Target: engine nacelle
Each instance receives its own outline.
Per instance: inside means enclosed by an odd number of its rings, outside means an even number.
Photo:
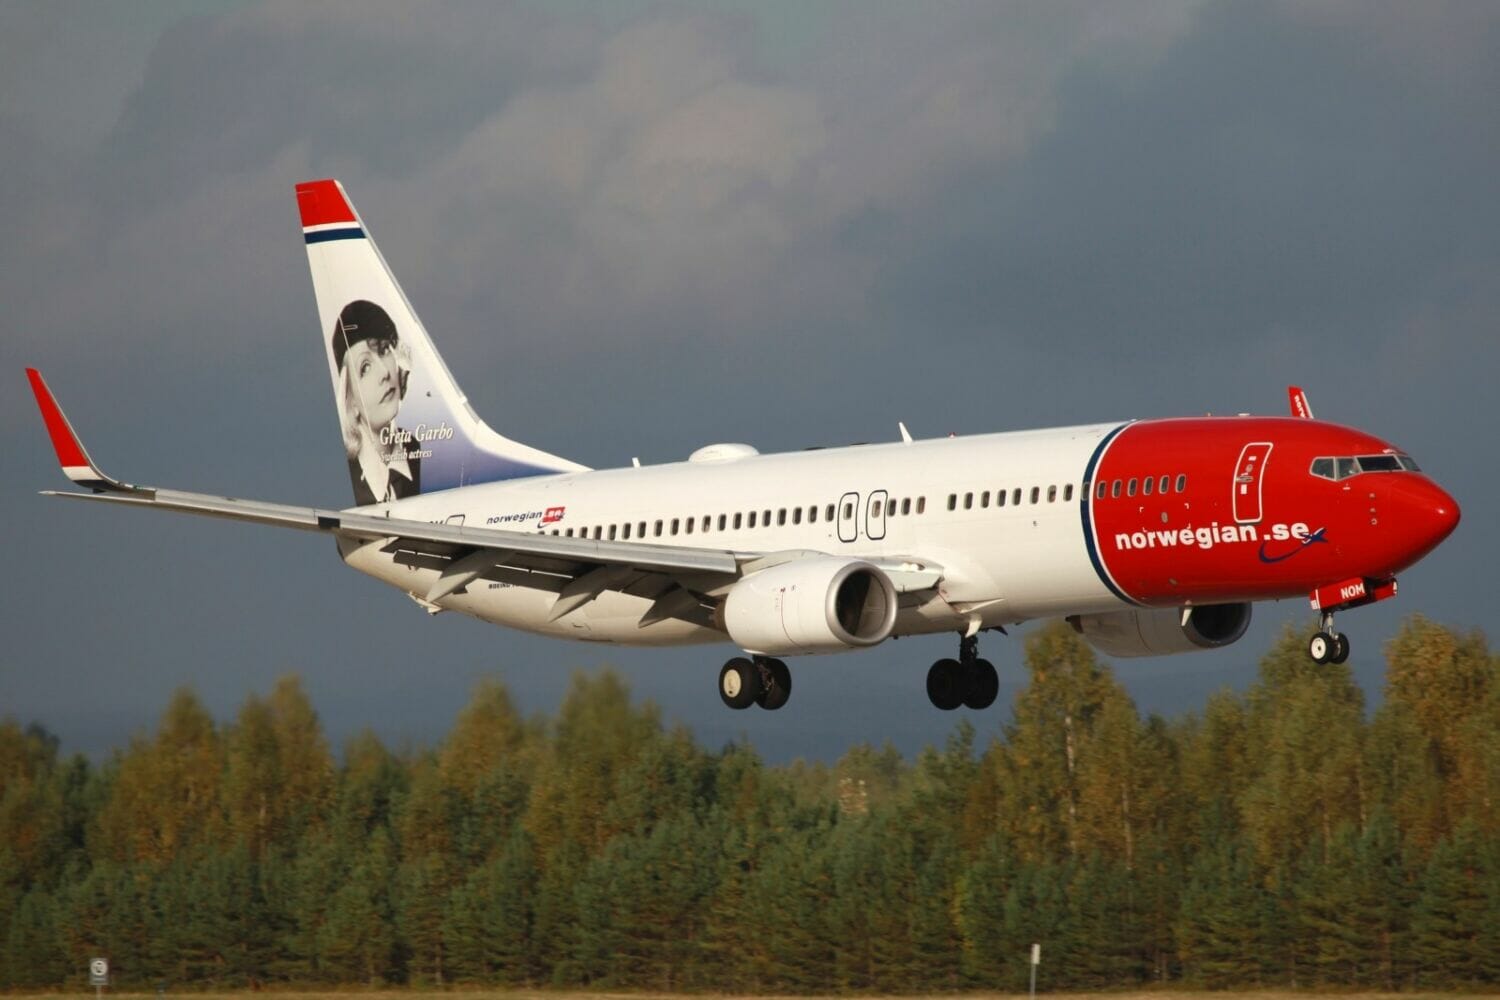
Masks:
[[[721,610],[723,625],[734,642],[753,654],[784,655],[836,652],[878,644],[890,635],[897,613],[897,595],[891,580],[875,566],[861,560],[823,555],[794,560],[753,573],[731,587]]]
[[[1217,648],[1229,645],[1243,636],[1251,620],[1252,605],[1247,603],[1194,606],[1184,624],[1181,609],[1134,610],[1099,614],[1071,616],[1068,621],[1096,650],[1115,657],[1155,656]]]

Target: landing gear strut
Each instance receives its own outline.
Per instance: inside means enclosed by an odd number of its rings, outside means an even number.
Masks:
[[[779,709],[789,701],[792,685],[790,670],[782,660],[770,657],[756,656],[752,659],[737,656],[726,662],[721,669],[719,680],[719,692],[722,700],[730,708],[740,710],[755,704],[767,710]]]
[[[1333,612],[1329,610],[1322,613],[1320,621],[1320,628],[1309,641],[1308,646],[1309,657],[1316,663],[1322,665],[1330,663],[1339,664],[1345,663],[1350,654],[1350,642],[1348,636],[1335,630]]]
[[[959,659],[944,658],[937,661],[930,667],[927,679],[927,693],[934,707],[950,712],[961,705],[976,710],[982,710],[992,705],[998,693],[998,675],[993,665],[987,660],[979,658],[977,635],[963,635],[960,640]]]

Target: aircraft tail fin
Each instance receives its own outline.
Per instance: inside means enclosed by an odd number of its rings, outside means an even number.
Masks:
[[[297,184],[296,192],[318,309],[321,335],[327,358],[357,506],[484,482],[582,470],[584,466],[513,441],[492,430],[474,412],[435,347],[338,180],[324,179]]]
[[[1289,386],[1288,390],[1290,410],[1293,417],[1303,419],[1313,419],[1313,415],[1307,395],[1302,388],[1295,386]]]

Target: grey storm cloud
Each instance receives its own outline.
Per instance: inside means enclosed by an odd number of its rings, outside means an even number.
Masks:
[[[1471,589],[1500,545],[1481,509],[1500,484],[1452,427],[1494,427],[1491,378],[1500,365],[1500,114],[1500,9],[1489,3],[515,3],[56,3],[0,6],[0,297],[7,309],[0,361],[42,366],[104,467],[132,479],[293,502],[342,503],[345,481],[291,191],[297,180],[341,178],[478,410],[506,433],[593,465],[672,460],[711,440],[748,440],[766,450],[891,436],[900,418],[920,436],[1210,410],[1280,410],[1287,381],[1305,384],[1319,413],[1399,440],[1449,485],[1469,514],[1456,540],[1414,570],[1400,600],[1360,613],[1364,681],[1379,677],[1378,639],[1413,609],[1459,625],[1485,625],[1493,612]],[[52,724],[73,744],[97,749],[149,720],[174,685],[192,680],[219,711],[285,669],[301,669],[337,733],[380,717],[390,703],[417,706],[389,735],[438,731],[475,676],[505,662],[524,705],[547,708],[569,666],[616,662],[641,689],[713,740],[733,737],[707,679],[717,651],[601,654],[419,612],[295,537],[80,509],[34,496],[60,483],[25,392],[0,394],[9,475],[0,500],[25,585],[0,613],[11,646],[0,670],[0,710]],[[788,711],[752,734],[771,755],[833,754],[855,739],[939,740],[951,718],[913,719],[900,712],[940,639],[810,664]],[[1196,693],[1249,681],[1254,654],[1300,607],[1268,606],[1243,646],[1207,657],[1120,667],[1139,701],[1177,711]],[[374,638],[338,627],[355,599],[403,624]],[[868,712],[836,712],[852,684]],[[152,586],[127,587],[146,559]]]

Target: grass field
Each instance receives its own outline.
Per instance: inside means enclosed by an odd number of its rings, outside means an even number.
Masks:
[[[454,989],[348,989],[336,991],[281,991],[181,992],[198,1000],[264,998],[268,1000],[348,1000],[353,995],[388,995],[406,1000],[422,997],[457,997],[466,1000],[805,1000],[793,995],[633,992]],[[1375,992],[1310,992],[1286,990],[1200,991],[1171,990],[1135,991],[1100,993],[1038,993],[1050,1000],[1078,1000],[1103,997],[1113,1000],[1332,1000],[1475,1000],[1486,997],[1500,997],[1500,993]],[[1017,1000],[1027,994],[973,993],[898,996],[903,1000]],[[156,1000],[157,993],[105,992],[115,1000]],[[41,1000],[78,1000],[79,993],[23,994]],[[889,1000],[892,994],[836,995],[841,1000]]]

